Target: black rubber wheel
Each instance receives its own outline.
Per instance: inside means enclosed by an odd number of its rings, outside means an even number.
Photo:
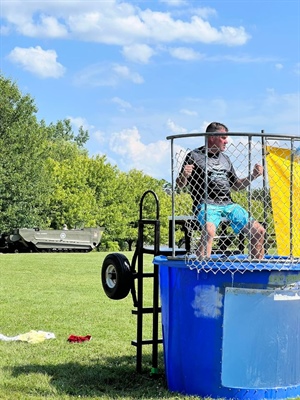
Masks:
[[[115,300],[119,300],[125,298],[128,294],[130,290],[132,285],[133,277],[132,273],[130,269],[130,264],[127,258],[123,254],[117,253],[111,253],[105,257],[104,261],[103,261],[101,274],[102,284],[105,294],[111,299]]]

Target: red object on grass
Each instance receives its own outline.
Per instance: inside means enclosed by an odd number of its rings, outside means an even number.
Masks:
[[[80,343],[82,342],[91,340],[92,336],[91,335],[81,336],[74,335],[70,335],[68,338],[68,342],[76,343]]]

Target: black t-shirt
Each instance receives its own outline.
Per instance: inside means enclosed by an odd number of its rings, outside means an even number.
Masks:
[[[238,178],[229,157],[221,152],[215,154],[211,153],[205,154],[205,146],[194,150],[188,153],[185,159],[182,169],[188,164],[193,164],[194,168],[192,173],[188,180],[188,185],[193,201],[193,206],[195,209],[198,205],[203,203],[225,205],[233,203],[230,192],[232,187]],[[207,192],[206,189],[206,184],[205,175],[207,171]]]

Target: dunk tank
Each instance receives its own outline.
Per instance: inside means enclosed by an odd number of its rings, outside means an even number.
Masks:
[[[197,213],[193,209],[188,186],[180,190],[175,184],[187,152],[207,143],[207,134],[176,135],[167,138],[171,143],[172,194],[171,241],[172,255],[156,255],[154,262],[159,268],[164,358],[167,383],[169,390],[189,395],[214,398],[241,399],[277,399],[294,398],[300,396],[300,154],[300,135],[262,133],[228,133],[229,141],[225,153],[229,156],[239,178],[251,175],[254,166],[257,162],[264,167],[263,175],[251,182],[246,189],[232,193],[233,200],[243,206],[253,218],[265,227],[264,248],[264,257],[260,260],[252,258],[250,250],[251,232],[236,235],[225,219],[214,237],[213,251],[210,257],[199,257],[197,252],[202,228],[198,224]],[[180,246],[187,246],[184,255],[175,255],[175,250]]]

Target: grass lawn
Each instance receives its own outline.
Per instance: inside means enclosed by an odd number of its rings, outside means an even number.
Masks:
[[[16,254],[0,254],[0,333],[9,337],[35,330],[40,330],[54,333],[56,337],[36,344],[12,341],[8,342],[0,341],[0,400],[75,399],[81,398],[88,399],[198,399],[198,397],[177,395],[168,391],[165,382],[162,349],[160,345],[159,364],[159,374],[155,378],[150,376],[151,364],[151,346],[143,346],[143,373],[136,374],[136,349],[130,342],[136,339],[136,316],[131,313],[133,307],[131,295],[124,299],[117,301],[109,299],[104,293],[100,278],[102,262],[107,253],[93,252],[62,254],[50,253]],[[70,343],[66,340],[71,335],[92,335],[92,341],[80,343]],[[145,255],[145,270],[152,270],[152,255]],[[151,282],[146,286],[144,299],[150,301],[152,294]],[[150,317],[145,334],[149,331],[149,339],[152,327]],[[131,262],[133,253],[124,253]]]

